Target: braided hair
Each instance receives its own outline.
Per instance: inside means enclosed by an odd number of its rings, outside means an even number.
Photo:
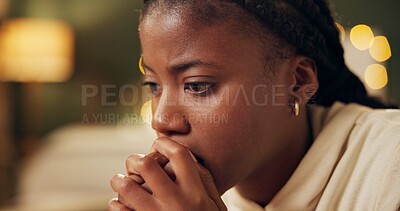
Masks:
[[[167,5],[171,8],[181,5],[188,4],[199,6],[208,4],[208,8],[196,8],[196,15],[198,19],[210,21],[218,18],[216,12],[209,12],[214,10],[210,5],[218,3],[233,4],[239,5],[241,9],[246,11],[256,18],[262,25],[270,30],[275,35],[289,45],[295,48],[296,53],[301,54],[313,59],[316,63],[318,73],[319,89],[313,98],[317,104],[324,106],[330,106],[336,101],[340,101],[346,103],[354,102],[374,108],[399,108],[396,106],[386,105],[375,99],[369,97],[363,83],[348,68],[345,63],[343,55],[344,51],[339,38],[339,32],[330,11],[329,6],[325,0],[221,0],[217,1],[197,0],[144,0],[145,5],[142,11],[142,17],[146,15],[153,6]],[[275,55],[283,55],[278,48],[282,48],[282,45],[278,47],[274,47]]]

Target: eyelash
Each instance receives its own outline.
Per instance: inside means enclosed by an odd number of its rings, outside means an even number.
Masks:
[[[186,83],[184,84],[184,88],[185,92],[187,92],[194,95],[199,96],[205,96],[209,95],[214,87],[215,83],[205,82],[189,82],[191,83]],[[200,91],[196,91],[196,89],[197,89],[201,88],[199,87],[204,88],[204,89]]]
[[[152,95],[156,96],[160,94],[161,92],[160,88],[158,84],[153,82],[146,82],[142,83],[142,86],[147,86],[149,89]]]
[[[201,96],[203,97],[209,95],[214,87],[215,83],[205,82],[192,82],[188,83],[185,83],[184,86],[184,91],[190,94],[197,96]],[[148,86],[152,95],[156,96],[160,94],[162,90],[158,84],[153,82],[145,82],[141,85],[146,86]],[[203,90],[198,90],[199,88],[203,88]]]

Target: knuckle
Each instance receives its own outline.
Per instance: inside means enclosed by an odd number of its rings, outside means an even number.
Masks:
[[[141,158],[138,160],[136,166],[137,164],[137,169],[142,172],[144,171],[148,171],[150,169],[154,166],[154,162],[156,162],[151,158],[146,156],[142,158]]]
[[[157,138],[153,143],[153,146],[158,146],[156,145],[162,144],[163,141],[165,141],[165,137],[161,137]]]
[[[126,159],[125,164],[126,169],[128,173],[133,173],[136,171],[134,170],[136,163],[137,165],[137,161],[144,157],[144,155],[138,154],[134,154],[132,155],[131,155]]]
[[[133,155],[132,155],[128,157],[125,162],[126,169],[129,169],[129,167],[132,163]]]
[[[120,183],[118,188],[120,191],[118,192],[122,195],[127,195],[132,191],[133,187],[132,183],[127,181],[128,180],[124,180],[124,181]]]
[[[133,180],[129,179],[130,178],[124,177],[122,179],[121,175],[116,175],[111,179],[110,183],[113,190],[118,193],[122,195],[126,195],[130,193],[134,187]],[[109,202],[112,203],[112,202],[113,201]]]
[[[110,186],[111,186],[113,190],[117,192],[118,188],[118,183],[119,185],[118,179],[119,181],[119,177],[118,175],[114,175],[111,179],[110,182]]]
[[[189,154],[188,150],[184,147],[183,146],[179,146],[172,150],[172,156],[177,157],[188,156]]]
[[[154,140],[152,144],[151,149],[155,149],[159,141],[159,139],[155,139],[157,140]]]
[[[131,155],[126,159],[125,163],[127,170],[128,168],[128,167],[132,165],[137,158],[137,155]]]

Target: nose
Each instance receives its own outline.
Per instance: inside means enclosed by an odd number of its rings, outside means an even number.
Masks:
[[[190,129],[190,125],[188,121],[184,112],[184,105],[180,105],[178,99],[173,96],[169,95],[165,91],[158,100],[153,100],[152,106],[153,112],[152,127],[159,135],[168,136],[177,135],[181,135],[189,133]]]

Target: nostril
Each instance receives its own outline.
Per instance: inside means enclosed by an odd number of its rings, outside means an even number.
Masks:
[[[179,135],[186,134],[190,132],[191,128],[190,124],[185,118],[178,118],[177,115],[171,116],[163,115],[165,116],[158,116],[153,119],[152,124],[153,129],[157,131],[157,132],[165,135],[166,136]],[[179,115],[179,117],[182,117],[182,115]]]

